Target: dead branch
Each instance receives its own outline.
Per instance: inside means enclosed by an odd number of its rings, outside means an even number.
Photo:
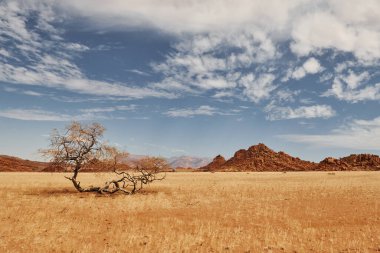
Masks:
[[[50,148],[41,152],[52,159],[52,165],[64,167],[73,172],[71,177],[65,176],[79,192],[96,192],[102,194],[113,194],[118,192],[126,194],[133,194],[141,190],[144,186],[156,181],[164,180],[166,174],[162,175],[161,172],[166,170],[168,166],[165,160],[161,158],[151,157],[142,159],[131,171],[119,170],[126,167],[123,163],[128,153],[119,151],[114,147],[112,147],[100,141],[104,131],[104,127],[96,123],[89,125],[83,125],[74,121],[71,125],[67,126],[64,134],[60,134],[56,129],[52,131]],[[106,182],[102,186],[96,186],[82,187],[80,182],[77,178],[80,171],[88,167],[93,167],[101,168],[102,171],[113,171],[117,178]]]

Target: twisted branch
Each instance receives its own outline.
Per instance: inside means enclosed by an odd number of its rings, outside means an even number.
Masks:
[[[146,158],[142,159],[132,172],[122,171],[118,171],[118,167],[123,167],[123,161],[128,153],[118,151],[115,147],[108,146],[100,141],[104,131],[104,127],[97,123],[87,125],[83,125],[78,122],[72,122],[66,129],[65,133],[61,134],[56,130],[52,131],[50,149],[40,151],[45,155],[52,158],[53,165],[68,168],[73,172],[72,177],[64,177],[72,182],[75,188],[80,192],[95,192],[103,194],[113,194],[119,192],[126,194],[133,194],[139,191],[145,186],[156,180],[163,180],[166,175],[158,176],[159,173],[168,166],[164,160],[160,158]],[[83,168],[100,167],[104,171],[113,171],[117,178],[107,182],[102,186],[92,187],[82,187],[80,183],[77,179],[78,174]]]

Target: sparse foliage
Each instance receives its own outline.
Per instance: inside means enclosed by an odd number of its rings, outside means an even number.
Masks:
[[[113,194],[113,193],[120,192],[127,194],[133,194],[140,190],[146,185],[154,181],[164,179],[166,175],[160,175],[160,172],[164,171],[168,166],[165,160],[161,158],[151,157],[145,158],[138,162],[136,166],[130,167],[124,163],[128,154],[124,152],[120,152],[117,148],[105,144],[102,140],[105,129],[102,125],[95,123],[84,125],[78,122],[73,122],[66,127],[65,131],[62,135],[58,130],[54,129],[51,135],[50,142],[50,148],[41,151],[44,155],[50,158],[53,165],[63,167],[73,172],[72,177],[65,177],[71,181],[76,189],[80,192],[93,192]],[[85,169],[94,169],[98,171],[112,171],[116,174],[116,179],[105,182],[104,186],[96,186],[82,187],[78,178],[78,173]]]

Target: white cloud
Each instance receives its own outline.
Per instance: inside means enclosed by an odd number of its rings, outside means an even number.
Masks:
[[[146,72],[136,69],[126,69],[126,71],[137,74],[143,76],[150,76],[150,74]]]
[[[198,115],[213,116],[211,115],[219,114],[219,112],[216,108],[206,105],[202,105],[201,107],[195,108],[171,109],[168,111],[164,113],[166,115],[170,117],[192,117]]]
[[[158,89],[162,90],[171,91],[172,93],[177,91],[180,92],[194,93],[198,93],[198,91],[193,88],[183,84],[182,81],[184,81],[174,77],[167,77],[165,78],[159,82],[154,83],[150,84],[150,87],[154,89]]]
[[[132,105],[117,106],[109,107],[90,108],[84,109],[80,109],[81,112],[86,113],[92,113],[107,112],[124,111],[132,111],[136,110],[137,106],[132,104]]]
[[[27,90],[26,91],[22,91],[23,94],[31,96],[43,96],[43,94],[38,92]]]
[[[66,46],[66,48],[70,50],[77,51],[81,52],[89,50],[90,48],[82,44],[76,43],[67,43]]]
[[[278,78],[282,81],[287,81],[291,78],[299,80],[310,74],[317,74],[323,72],[324,68],[316,57],[329,49],[335,53],[352,53],[361,63],[374,64],[375,59],[380,59],[377,48],[378,43],[372,43],[380,40],[375,38],[380,32],[380,27],[373,24],[376,20],[380,21],[376,15],[370,15],[372,9],[379,11],[380,5],[372,1],[359,6],[361,19],[350,19],[346,12],[350,9],[344,0],[326,1],[321,0],[316,4],[311,1],[273,1],[267,4],[261,4],[257,1],[235,1],[233,6],[229,6],[234,10],[238,10],[244,3],[248,13],[264,9],[270,13],[269,9],[275,3],[283,8],[278,13],[282,18],[277,19],[270,17],[266,26],[261,22],[266,19],[259,15],[255,17],[234,17],[238,26],[231,30],[225,20],[221,20],[221,27],[205,26],[201,29],[202,33],[186,24],[176,23],[177,28],[171,30],[166,26],[157,25],[167,32],[186,32],[186,37],[179,33],[180,42],[175,45],[176,53],[171,53],[163,63],[154,64],[155,72],[164,73],[165,79],[155,85],[169,91],[173,84],[178,84],[172,89],[188,87],[192,91],[200,89],[200,93],[213,89],[223,89],[222,95],[230,93],[240,94],[244,96],[257,103],[268,98],[271,92],[278,87],[263,80],[256,80],[256,77],[272,75],[274,80]],[[307,60],[298,68],[291,67],[285,77],[281,78],[281,66],[277,65],[281,62],[282,52],[279,44],[285,41],[290,41],[292,51],[298,56],[308,56]],[[186,5],[178,5],[178,11],[185,10],[191,12],[194,6],[206,6],[212,10],[211,1],[191,2]],[[215,8],[224,8],[231,3],[225,1],[213,2]],[[331,75],[326,75],[320,80],[325,81],[334,79]],[[271,22],[280,22],[276,28],[270,28]],[[371,45],[367,45],[360,40],[370,40]],[[252,75],[242,74],[252,72],[252,67],[256,70]],[[372,22],[368,22],[368,14],[373,18]],[[173,2],[167,1],[164,5],[170,6]],[[235,84],[240,84],[244,89],[239,89]],[[250,10],[250,6],[255,6],[256,10]],[[345,11],[337,6],[344,5]],[[365,31],[369,31],[365,37]],[[359,4],[350,2],[355,5]]]
[[[264,74],[256,78],[253,74],[249,74],[245,76],[244,76],[240,79],[239,84],[244,87],[243,93],[251,100],[256,103],[257,103],[264,99],[268,98],[271,92],[276,89],[276,87],[273,83],[274,79],[275,81],[275,76],[272,74]]]
[[[333,81],[331,89],[327,90],[322,96],[333,96],[341,100],[356,103],[354,102],[369,100],[376,100],[380,99],[380,83],[369,85],[365,85],[371,76],[367,71],[357,74],[351,70],[348,70],[348,74],[341,73],[336,76]]]
[[[202,116],[225,115],[223,116],[237,115],[242,110],[238,109],[220,110],[220,109],[210,106],[206,105],[202,105],[197,108],[173,108],[164,113],[163,114],[169,117],[179,117],[190,118],[196,116]]]
[[[23,109],[10,109],[6,110],[0,110],[0,117],[22,120],[33,121],[66,121],[75,120],[69,115],[65,114],[61,114],[43,110]]]
[[[4,86],[4,91],[9,92],[21,94],[32,96],[37,96],[37,97],[45,95],[47,95],[39,92],[38,92],[30,90],[17,89],[13,87],[10,87],[6,86],[5,88]]]
[[[292,142],[304,143],[314,145],[325,147],[333,147],[354,149],[371,150],[380,150],[380,116],[371,120],[355,120],[339,128],[335,129],[328,134],[312,135],[290,134],[292,135],[281,135],[280,137]]]
[[[275,120],[292,119],[307,118],[307,119],[314,118],[323,118],[325,119],[330,118],[336,115],[336,113],[330,106],[326,105],[314,105],[310,106],[302,106],[295,108],[287,107],[283,107],[273,106],[266,109],[268,113],[267,118],[269,120]]]
[[[314,51],[317,51],[324,48],[336,48],[345,51],[352,51],[353,49],[355,37],[355,31],[344,23],[331,13],[328,11],[316,11],[299,18],[299,22],[296,23],[292,31],[292,36],[294,40],[291,49],[296,53],[303,56],[309,54]]]
[[[318,60],[313,57],[310,57],[303,65],[304,70],[305,68],[306,73],[313,74],[315,74],[322,71],[322,69],[323,69]]]
[[[158,6],[155,0],[115,0],[109,5],[100,0],[63,1],[37,0],[33,1],[13,0],[0,3],[1,29],[0,41],[11,41],[10,48],[0,49],[0,53],[5,60],[0,62],[0,81],[17,84],[41,85],[57,89],[64,89],[72,92],[96,96],[126,98],[144,98],[149,97],[172,98],[184,95],[215,94],[215,98],[235,93],[237,98],[247,98],[256,103],[268,99],[274,90],[283,88],[273,84],[274,80],[281,80],[283,55],[288,51],[282,46],[290,43],[292,52],[297,56],[308,57],[307,61],[301,66],[295,69],[292,63],[288,78],[300,79],[309,74],[316,74],[322,72],[323,68],[316,57],[328,51],[335,54],[352,53],[357,59],[352,61],[374,66],[380,58],[380,2],[376,0],[357,1],[353,0],[296,0],[292,1],[274,0],[263,1],[257,0],[219,0],[190,1],[162,0]],[[131,86],[127,83],[92,80],[74,62],[74,58],[83,52],[90,50],[88,46],[63,40],[64,31],[58,28],[62,21],[78,17],[86,19],[86,29],[97,31],[138,29],[142,28],[157,29],[175,36],[176,43],[172,45],[174,50],[161,62],[152,63],[152,69],[163,76],[162,80],[145,85]],[[361,82],[351,75],[347,80],[336,78],[332,88],[325,94],[352,101],[358,101],[368,99],[379,99],[379,85],[375,83],[360,89],[353,86]],[[37,24],[32,30],[27,27],[27,19],[33,13]],[[10,64],[13,60],[26,63],[21,66],[16,64]],[[139,70],[131,69],[130,72],[145,75]],[[41,32],[46,33],[46,38],[41,38]]]
[[[203,93],[213,89],[220,90],[231,93],[236,87],[237,83],[241,77],[241,69],[245,69],[249,70],[254,64],[266,64],[279,56],[275,46],[265,33],[249,30],[244,30],[233,33],[224,33],[214,32],[206,34],[197,34],[193,36],[186,36],[173,46],[177,51],[167,56],[164,62],[152,64],[154,71],[164,75],[164,79],[160,82],[153,84],[153,87],[160,88],[166,90],[174,89],[180,91],[189,91]]]
[[[109,96],[134,98],[157,97],[174,98],[175,95],[162,91],[155,90],[148,88],[129,87],[121,83],[114,83],[87,79],[76,67],[69,64],[59,64],[60,60],[53,64],[53,61],[38,63],[40,64],[34,66],[22,67],[15,66],[8,64],[3,64],[0,69],[0,81],[9,83],[35,85],[67,90],[79,93],[100,96]]]
[[[318,60],[313,57],[312,57],[307,60],[307,62],[306,60],[302,66],[295,69],[291,76],[293,78],[298,80],[304,77],[308,74],[315,74],[320,72],[323,71],[323,67],[320,64]]]
[[[79,1],[69,0],[59,2],[61,6],[75,13],[90,18],[95,26],[104,28],[125,29],[136,27],[154,27],[169,32],[174,32],[178,33],[187,32],[199,33],[220,30],[233,30],[246,24],[266,27],[269,29],[284,29],[289,17],[291,11],[304,1],[301,0],[288,1],[276,0],[259,1],[249,0],[240,0],[236,1],[226,0],[183,1],[179,2],[175,0],[162,0],[158,6],[156,0],[142,0],[138,1],[130,0],[115,0],[110,4],[105,4],[100,0],[83,0]]]
[[[295,101],[295,97],[299,95],[301,91],[300,90],[296,90],[282,89],[283,90],[278,90],[275,95],[274,97],[273,95],[273,99],[271,102],[279,103],[284,102],[293,102]]]
[[[314,102],[312,99],[308,98],[302,98],[298,101],[302,104],[308,104],[306,105],[310,104],[313,104]]]
[[[306,72],[303,67],[301,67],[296,69],[295,69],[291,76],[293,78],[297,80],[298,80],[306,76]],[[287,82],[287,79],[286,80]]]
[[[231,91],[220,91],[216,93],[212,96],[215,98],[224,98],[229,97],[233,97],[236,95]]]
[[[46,110],[38,109],[4,109],[0,110],[0,117],[19,120],[32,121],[71,121],[75,120],[80,121],[103,120],[110,119],[126,119],[123,117],[115,117],[111,115],[106,115],[102,113],[109,112],[113,112],[119,110],[133,110],[133,107],[115,106],[117,107],[102,108],[84,109],[80,109],[78,113],[73,114],[61,113]]]
[[[347,84],[348,88],[352,89],[356,89],[357,88],[365,81],[366,81],[370,78],[370,74],[366,71],[357,75],[351,70],[349,70],[347,76],[340,76],[341,79]]]
[[[8,51],[2,48],[0,48],[0,55],[4,56],[5,57],[10,57],[11,55]]]
[[[272,39],[284,41],[288,40],[292,41],[292,50],[299,55],[308,55],[326,49],[330,49],[352,53],[361,60],[369,61],[380,58],[380,46],[378,42],[380,37],[380,2],[376,0],[359,1],[355,0],[296,0],[292,1],[274,0],[263,1],[259,0],[221,0],[187,1],[179,3],[175,0],[163,0],[158,7],[155,0],[143,0],[139,1],[127,0],[116,0],[109,4],[105,4],[100,0],[84,0],[80,1],[69,0],[60,2],[63,9],[90,19],[94,29],[126,29],[138,27],[152,27],[166,32],[178,34],[206,34],[212,32],[230,33],[239,30],[243,27],[262,31],[267,34],[271,34]],[[195,45],[197,52],[205,52],[218,43],[217,37],[205,41],[203,36]]]
[[[0,15],[2,19],[0,23],[0,42],[7,42],[7,51],[1,50],[0,67],[0,80],[7,83],[35,85],[44,86],[59,89],[63,89],[78,93],[99,96],[109,96],[135,98],[154,97],[174,98],[169,92],[156,90],[146,87],[132,87],[122,83],[93,80],[87,77],[77,65],[71,60],[78,53],[88,50],[87,46],[77,43],[65,42],[61,35],[62,31],[53,27],[50,23],[54,21],[57,17],[51,2],[39,1],[32,2],[18,1],[5,1],[0,4]],[[32,15],[35,20],[36,24],[33,29],[28,28],[28,20]],[[40,34],[48,32],[43,38]],[[12,54],[7,53],[12,50]]]
[[[317,53],[325,49],[331,49],[339,51],[353,53],[359,59],[363,61],[373,61],[380,58],[380,46],[378,42],[380,39],[380,30],[377,24],[380,20],[379,16],[373,16],[374,13],[380,14],[380,2],[368,0],[369,1],[326,1],[329,10],[317,10],[308,14],[299,17],[292,29],[291,38],[293,41],[291,48],[297,54],[301,56],[309,55],[311,53]],[[352,16],[362,15],[357,17],[358,19],[349,18],[348,14]],[[356,8],[361,9],[362,12],[357,13]],[[345,10],[342,14],[341,10]]]

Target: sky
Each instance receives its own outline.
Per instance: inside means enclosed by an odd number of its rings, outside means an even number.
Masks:
[[[307,160],[318,161],[328,156],[342,157],[354,153],[380,153],[380,1],[376,0],[182,0],[94,0],[33,0],[0,0],[0,154],[13,155],[29,159],[42,159],[37,150],[47,147],[52,128],[62,129],[73,120],[85,123],[98,122],[106,127],[105,140],[130,153],[170,157],[183,155],[211,157],[221,154],[228,158],[238,150],[262,142],[276,151],[281,150]]]

